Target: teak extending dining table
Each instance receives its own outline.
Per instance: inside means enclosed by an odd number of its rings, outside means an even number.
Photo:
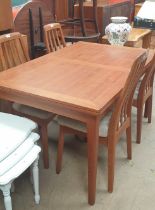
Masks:
[[[136,49],[124,47],[120,47],[106,46],[97,44],[80,42],[54,53],[49,54],[8,70],[0,73],[0,98],[34,107],[84,122],[87,126],[88,138],[88,201],[92,206],[95,202],[96,190],[97,163],[98,147],[99,123],[105,112],[110,105],[114,103],[123,87],[130,70],[132,64],[137,56],[141,55],[146,50],[142,49]]]

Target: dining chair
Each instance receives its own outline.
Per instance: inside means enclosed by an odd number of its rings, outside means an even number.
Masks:
[[[18,177],[29,167],[31,167],[32,173],[33,186],[34,190],[35,196],[34,196],[36,204],[39,204],[40,199],[39,190],[39,181],[38,166],[39,152],[41,151],[40,147],[36,145],[36,140],[37,142],[40,136],[32,131],[37,128],[37,124],[30,120],[22,117],[0,112],[0,133],[1,137],[0,140],[0,189],[3,192],[5,209],[8,210],[12,210],[12,205],[10,193],[11,187],[13,185],[13,181]]]
[[[131,111],[133,95],[137,83],[144,68],[145,63],[147,58],[147,51],[140,56],[136,59],[132,66],[131,70],[124,86],[116,102],[113,106],[112,110],[107,112],[105,116],[101,119],[100,123],[99,132],[99,143],[106,145],[108,149],[108,191],[111,192],[113,191],[114,176],[115,160],[115,153],[116,145],[122,133],[126,130],[127,142],[127,156],[130,160],[132,156],[131,145]],[[82,134],[86,134],[87,130],[86,125],[78,121],[60,116],[56,116],[55,120],[60,126],[60,130],[58,143],[58,147],[56,167],[56,173],[60,173],[61,169],[64,144],[64,135],[67,133]]]
[[[30,60],[27,49],[20,33],[16,32],[15,32],[13,33],[12,33],[0,36],[0,71],[3,71],[16,66],[20,64],[22,64],[29,61]],[[48,133],[47,129],[48,123],[52,120],[55,115],[51,113],[24,105],[16,103],[11,103],[11,113],[29,118],[36,122],[39,126],[40,133],[41,137],[41,141],[43,154],[44,167],[47,168],[49,167],[48,146]],[[5,104],[4,100],[3,103]]]
[[[22,63],[24,63],[30,60],[28,54],[28,52],[25,45],[24,46],[24,42],[20,33],[16,32],[12,33],[3,35],[0,36],[0,71],[3,71],[18,65]]]
[[[61,48],[66,47],[66,45],[63,33],[61,27],[62,26],[58,23],[50,23],[52,24],[48,24],[44,26],[44,35],[45,43],[47,50],[48,53],[56,51]]]
[[[151,61],[151,63],[147,68],[144,75],[141,77],[138,83],[134,94],[133,103],[132,105],[137,108],[137,133],[136,142],[139,143],[141,142],[142,122],[143,108],[145,103],[145,110],[144,117],[148,118],[148,123],[151,123],[152,111],[152,107],[153,89],[153,85],[155,69],[155,52],[154,55]]]

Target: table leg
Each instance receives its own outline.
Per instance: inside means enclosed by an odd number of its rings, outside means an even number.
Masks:
[[[88,148],[88,202],[91,206],[92,205],[95,203],[96,191],[96,185],[97,167],[98,151],[99,133],[99,120],[95,118],[96,119],[91,119],[87,124],[87,130]]]
[[[150,48],[151,38],[151,31],[150,33],[146,35],[143,37],[142,48],[146,48],[144,49]]]
[[[0,99],[0,110],[1,112],[12,113],[12,102],[5,100],[1,99],[3,100]]]

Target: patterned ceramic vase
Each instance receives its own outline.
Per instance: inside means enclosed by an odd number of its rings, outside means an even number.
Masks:
[[[128,22],[127,24],[126,22],[128,18],[126,17],[111,17],[112,24],[111,22],[105,29],[105,33],[107,36],[108,40],[111,45],[119,45],[123,46],[128,39],[128,36],[131,30],[131,27]]]

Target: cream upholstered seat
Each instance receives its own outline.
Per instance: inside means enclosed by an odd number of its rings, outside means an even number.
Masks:
[[[26,115],[28,114],[35,117],[42,119],[47,119],[51,117],[51,116],[55,116],[55,115],[49,112],[35,108],[20,104],[16,103],[13,103],[13,109]]]
[[[141,86],[142,78],[138,81],[136,88],[134,92],[134,99],[137,99],[140,87]]]
[[[38,162],[39,157],[40,147],[36,145],[36,141],[41,137],[37,134],[32,131],[37,128],[37,124],[34,122],[28,119],[10,114],[6,113],[0,113],[0,136],[1,134],[0,143],[0,189],[3,191],[5,208],[7,210],[12,210],[12,206],[10,194],[11,185],[15,178],[16,178],[25,171],[28,167],[32,165],[33,180],[33,184],[35,195],[35,203],[39,203],[40,200],[39,189]]]
[[[63,126],[68,127],[81,132],[86,133],[87,131],[86,125],[84,123],[68,118],[60,116],[56,116],[54,120],[60,125]],[[109,123],[112,113],[113,112],[108,112],[106,116],[100,121],[99,132],[99,136],[102,137],[106,137],[108,132]]]

